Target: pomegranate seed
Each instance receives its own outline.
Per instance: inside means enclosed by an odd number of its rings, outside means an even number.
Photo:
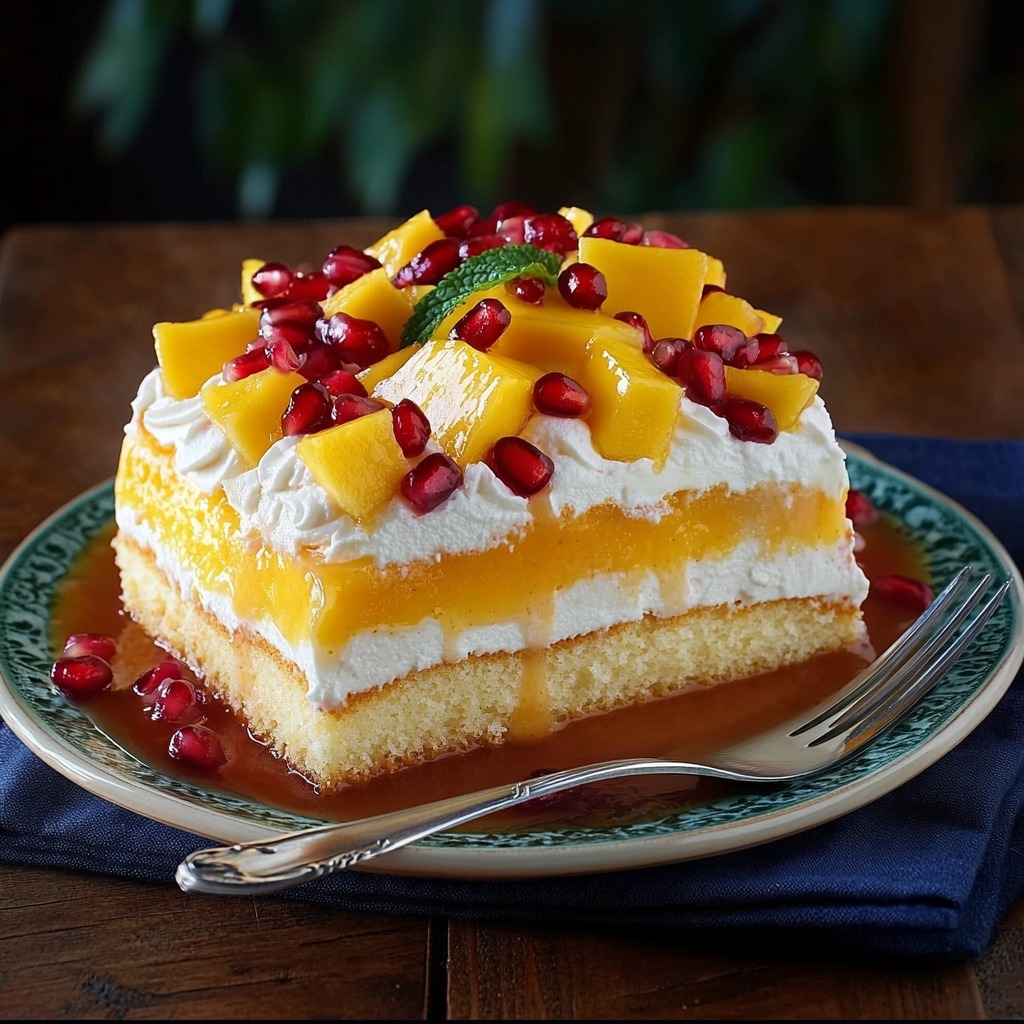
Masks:
[[[174,657],[167,657],[154,666],[138,676],[133,686],[133,690],[137,695],[144,696],[151,694],[167,679],[181,678],[186,670],[184,664]]]
[[[317,321],[317,334],[326,344],[334,346],[343,359],[364,368],[380,360],[390,353],[390,347],[386,335],[375,321],[353,317],[343,312],[338,312],[326,320]]]
[[[646,354],[650,354],[653,350],[655,343],[646,320],[641,314],[633,311],[624,311],[616,314],[614,318],[628,324],[633,327],[643,332],[643,350]]]
[[[260,326],[287,323],[306,324],[311,328],[322,315],[322,308],[319,302],[306,299],[299,300],[287,298],[277,298],[263,303],[260,318]]]
[[[610,216],[606,216],[595,220],[584,232],[584,237],[596,237],[616,241],[620,241],[625,233],[627,226],[625,222],[618,218]]]
[[[576,262],[561,272],[558,278],[558,290],[568,304],[578,308],[596,311],[607,297],[607,283],[604,274],[589,264]]]
[[[740,347],[733,353],[730,365],[737,368],[748,368],[757,364],[761,355],[759,342],[755,339],[749,339],[746,344]]]
[[[284,344],[296,351],[300,351],[308,347],[313,338],[313,324],[307,325],[284,322],[276,325],[261,325],[260,332],[268,349],[268,357],[270,345]]]
[[[303,359],[289,342],[283,339],[277,339],[267,344],[266,355],[271,365],[278,370],[285,373],[295,372],[301,367]]]
[[[692,341],[695,347],[702,350],[715,352],[721,356],[725,363],[731,364],[736,353],[742,348],[748,344],[748,339],[742,330],[732,326],[719,324],[715,325],[704,325],[695,330]]]
[[[311,345],[303,354],[302,364],[298,368],[298,372],[308,380],[321,380],[332,373],[340,369],[343,362],[342,355],[332,347],[321,343]]]
[[[753,368],[759,370],[773,373],[779,375],[791,375],[798,372],[797,359],[792,355],[786,354],[767,359],[763,359],[754,364]]]
[[[352,373],[343,369],[337,369],[320,378],[320,382],[332,398],[336,398],[342,395],[349,394],[367,398],[367,392],[362,382]]]
[[[692,344],[684,338],[662,338],[655,343],[650,353],[652,361],[665,373],[669,376],[675,376],[678,368],[680,356],[683,351],[693,348]]]
[[[536,213],[534,208],[524,203],[516,201],[509,201],[496,205],[490,215],[485,219],[478,221],[471,231],[471,236],[495,233],[499,224],[505,220],[517,217],[525,217]]]
[[[654,229],[644,232],[641,244],[645,246],[665,248],[682,249],[689,248],[688,243],[676,235],[666,231],[658,229]]]
[[[797,366],[796,372],[802,373],[819,381],[823,380],[823,368],[820,360],[817,355],[808,350],[800,350],[790,354],[795,358]]]
[[[689,347],[680,351],[676,371],[676,375],[691,400],[701,405],[710,406],[723,400],[726,394],[725,365],[718,353],[703,351]]]
[[[283,264],[275,262],[265,264],[254,273],[251,279],[252,286],[262,295],[266,298],[274,298],[285,293],[293,282],[293,274],[290,268]]]
[[[488,250],[501,247],[507,244],[507,239],[497,234],[488,234],[467,239],[460,244],[458,252],[460,262],[472,258]]]
[[[406,457],[420,456],[425,449],[431,430],[429,421],[419,406],[410,400],[403,398],[392,410],[393,426],[395,437]]]
[[[511,314],[505,305],[495,298],[488,298],[480,301],[455,324],[450,333],[450,338],[464,341],[479,351],[486,351],[500,338],[511,322]]]
[[[181,723],[200,716],[205,701],[200,695],[192,682],[183,678],[172,678],[162,682],[156,693],[156,698],[150,710],[150,717],[155,721],[164,721],[174,724]]]
[[[577,234],[571,222],[561,214],[537,214],[524,219],[524,242],[538,248],[563,255],[577,248],[578,244]]]
[[[94,696],[112,683],[113,675],[111,667],[104,659],[92,654],[59,658],[51,665],[50,678],[56,690],[68,699],[84,699]]]
[[[627,224],[620,240],[623,244],[633,245],[640,244],[645,234],[643,226],[637,223],[633,222]]]
[[[436,284],[446,274],[457,266],[461,260],[459,254],[461,243],[458,239],[445,237],[430,243],[420,252],[415,255],[410,262],[400,269],[393,279],[393,284],[400,288],[412,285]]]
[[[289,299],[307,299],[319,302],[327,298],[331,285],[322,270],[313,270],[308,272],[296,272],[286,294]]]
[[[524,278],[518,277],[506,283],[506,291],[519,300],[528,304],[537,305],[542,303],[546,290],[545,282],[541,278],[531,277]]]
[[[339,289],[369,272],[379,268],[381,264],[372,256],[351,246],[343,245],[332,250],[325,259],[322,268],[323,275],[334,288]]]
[[[772,358],[790,353],[786,341],[779,333],[759,333],[753,338],[758,344],[759,357],[763,359]]]
[[[77,657],[87,655],[93,655],[107,662],[112,661],[116,653],[116,643],[111,637],[102,634],[85,632],[73,634],[67,637],[62,652],[62,657]]]
[[[505,244],[523,244],[525,240],[525,216],[520,215],[505,218],[497,223],[495,233],[504,240]]]
[[[705,284],[702,289],[702,298],[714,292],[725,292],[724,288],[718,285],[712,284]]]
[[[862,491],[850,488],[848,492],[845,506],[846,516],[853,524],[858,529],[874,524],[879,520],[880,514],[877,508]]]
[[[386,408],[384,404],[378,400],[353,394],[344,394],[336,397],[331,413],[331,421],[335,424],[344,423]]]
[[[500,439],[494,444],[487,461],[496,476],[516,494],[522,497],[528,497],[540,491],[550,480],[554,467],[550,458],[523,438],[516,436],[507,436]]]
[[[467,238],[479,220],[479,211],[471,205],[460,205],[435,218],[435,222],[445,235],[462,239]]]
[[[775,416],[767,407],[749,399],[731,397],[717,402],[713,407],[714,412],[726,419],[731,433],[740,440],[761,443],[772,443],[778,435],[778,428]]]
[[[332,401],[330,393],[323,385],[315,381],[308,381],[293,389],[287,408],[281,417],[282,432],[286,437],[314,433],[327,427],[331,424]]]
[[[227,757],[222,740],[214,730],[202,725],[189,724],[176,731],[171,738],[168,749],[171,757],[197,770],[214,772],[227,762]]]
[[[870,589],[873,594],[886,600],[905,607],[917,613],[923,612],[934,601],[934,593],[931,587],[920,580],[899,574],[886,574],[878,577],[871,582]]]
[[[402,481],[400,491],[404,499],[419,513],[426,513],[437,507],[450,497],[459,486],[462,479],[462,471],[452,459],[442,452],[435,452],[428,455],[417,464]]]
[[[224,380],[232,383],[268,368],[270,363],[266,353],[266,345],[261,343],[259,347],[251,349],[245,353],[225,362],[222,373]]]
[[[589,392],[578,382],[565,374],[557,372],[549,372],[536,381],[533,392],[533,403],[536,409],[543,414],[560,417],[584,417],[590,410],[591,400]]]

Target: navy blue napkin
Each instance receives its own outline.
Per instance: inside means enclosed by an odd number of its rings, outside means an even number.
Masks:
[[[765,939],[800,946],[919,957],[962,958],[982,953],[1011,904],[1024,894],[1024,680],[1018,677],[998,706],[968,738],[920,775],[874,803],[812,830],[745,851],[683,864],[577,877],[503,882],[408,878],[353,872],[318,881],[273,898],[301,899],[364,911],[442,915],[465,919],[549,923],[604,928],[632,925],[659,928],[678,941],[726,939],[732,947],[749,942],[762,950]],[[15,863],[76,869],[174,884],[173,872],[184,855],[210,842],[132,814],[91,795],[47,767],[0,724],[0,859]],[[873,435],[848,438],[961,502],[997,534],[1019,564],[1024,563],[1024,442],[969,442]]]

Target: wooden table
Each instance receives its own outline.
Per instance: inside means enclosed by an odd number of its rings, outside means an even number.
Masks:
[[[1024,1014],[1024,902],[1015,909],[980,962],[940,966],[792,955],[775,948],[756,955],[709,949],[699,940],[635,931],[538,927],[346,913],[288,901],[185,897],[174,887],[0,864],[0,1017],[267,1018],[821,1018],[1021,1018]],[[790,346],[817,350],[827,367],[823,390],[839,430],[868,429],[984,438],[1024,436],[1024,208],[926,212],[854,210],[648,217],[724,259],[735,291],[784,316]],[[186,319],[235,298],[241,259],[315,260],[340,241],[366,245],[384,229],[379,222],[305,224],[27,228],[9,232],[0,251],[0,461],[5,487],[0,512],[0,561],[48,512],[113,472],[130,398],[153,361],[150,327],[158,319]]]

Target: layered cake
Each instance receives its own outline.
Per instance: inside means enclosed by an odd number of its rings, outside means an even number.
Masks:
[[[573,208],[542,214],[520,204],[504,204],[487,216],[463,206],[435,218],[424,210],[364,250],[341,244],[314,271],[256,258],[243,262],[241,294],[192,321],[155,325],[156,368],[139,385],[116,476],[116,553],[126,610],[243,717],[251,732],[321,787],[336,787],[475,745],[538,738],[570,719],[775,669],[858,641],[867,583],[854,558],[844,459],[818,391],[822,366],[810,352],[789,350],[776,317],[731,291],[722,262],[662,231]]]

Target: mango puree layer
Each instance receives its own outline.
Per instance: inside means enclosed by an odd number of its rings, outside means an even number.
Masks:
[[[765,560],[809,546],[834,545],[846,533],[845,504],[816,490],[768,483],[738,494],[720,486],[704,492],[680,492],[666,499],[667,510],[657,522],[632,516],[613,505],[600,505],[579,516],[535,516],[529,527],[496,548],[378,569],[369,557],[340,564],[324,563],[313,550],[295,555],[276,552],[241,532],[239,517],[220,491],[208,496],[175,471],[172,450],[160,446],[142,429],[125,437],[115,484],[117,506],[128,508],[193,575],[201,589],[229,597],[239,618],[257,622],[269,616],[291,645],[310,640],[331,654],[360,632],[379,627],[414,625],[427,618],[436,619],[449,638],[471,628],[546,615],[554,593],[591,576],[619,573],[634,579],[652,570],[661,582],[663,596],[685,599],[686,566],[691,560],[720,560],[745,541],[756,540]]]

